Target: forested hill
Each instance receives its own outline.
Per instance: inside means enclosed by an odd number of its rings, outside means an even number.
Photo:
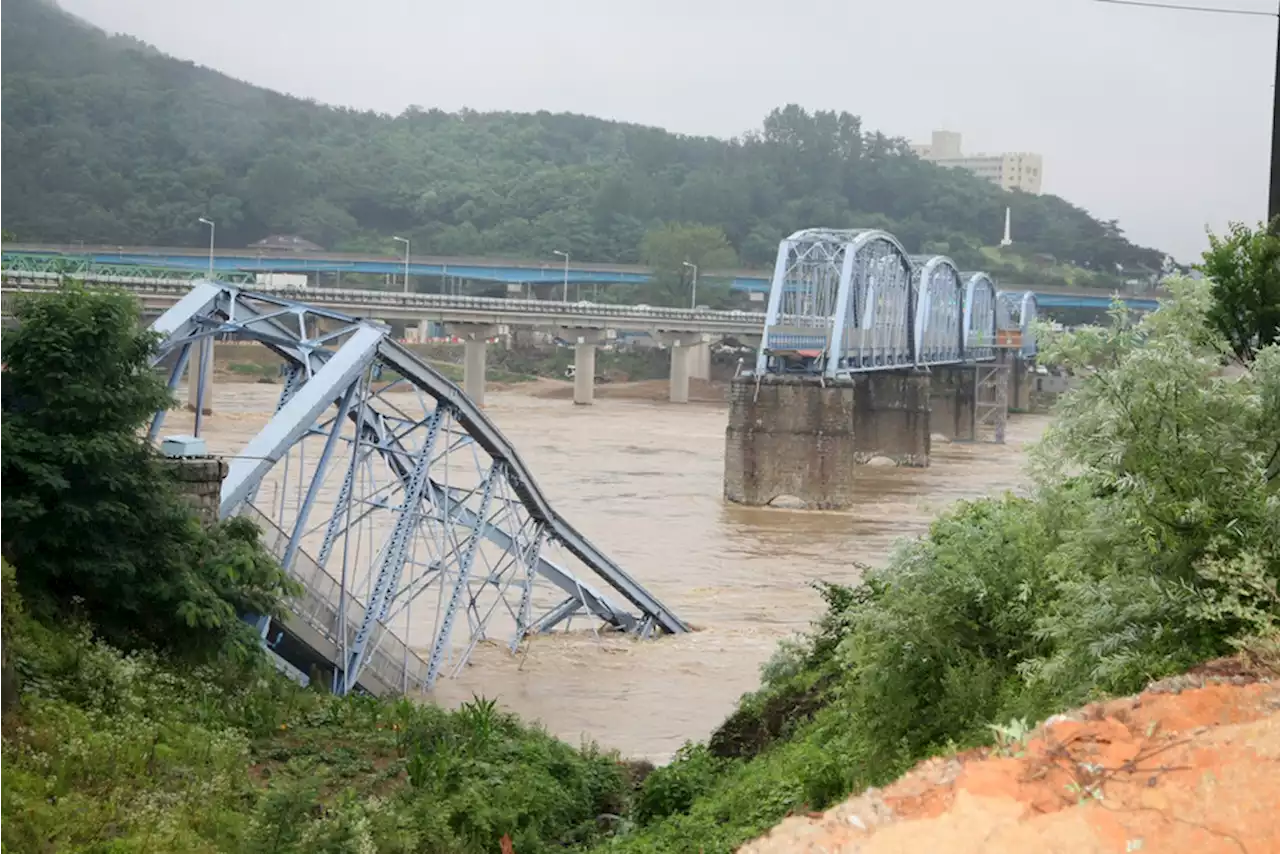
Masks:
[[[1006,193],[968,174],[942,169],[914,158],[903,141],[865,130],[856,116],[786,107],[769,114],[760,130],[733,141],[683,136],[656,129],[574,115],[409,111],[397,117],[330,107],[264,90],[160,53],[133,38],[109,36],[42,0],[3,0],[3,227],[20,240],[125,244],[198,245],[206,238],[196,218],[216,219],[219,245],[241,247],[270,233],[296,233],[331,249],[395,251],[392,234],[410,236],[416,253],[550,257],[552,250],[568,248],[575,259],[626,262],[642,260],[644,235],[662,223],[699,223],[722,229],[742,266],[767,266],[781,237],[800,226],[880,226],[897,234],[911,251],[946,251],[964,266],[983,263],[979,248],[999,243],[1006,204],[1012,207],[1019,249],[1098,270],[1159,266],[1163,254],[1128,243],[1113,223],[1101,222],[1059,198]]]

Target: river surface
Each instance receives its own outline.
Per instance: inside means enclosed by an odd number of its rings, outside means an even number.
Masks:
[[[733,507],[722,500],[723,448],[727,408],[723,405],[687,405],[608,399],[587,408],[529,393],[532,388],[488,393],[486,411],[516,446],[555,508],[698,632],[648,641],[584,632],[538,637],[515,657],[500,648],[480,648],[459,677],[440,680],[433,696],[452,706],[480,693],[573,743],[588,739],[632,757],[664,761],[687,740],[703,740],[732,710],[739,697],[759,685],[759,670],[781,639],[806,629],[823,607],[810,582],[821,579],[852,584],[859,578],[859,564],[882,564],[896,538],[920,534],[932,516],[955,500],[1019,489],[1026,483],[1024,445],[1038,438],[1048,421],[1044,416],[1011,416],[1006,445],[950,444],[935,437],[930,469],[866,466],[860,472],[861,502],[849,512],[813,512]],[[205,420],[205,434],[214,453],[234,453],[266,422],[275,406],[279,386],[223,382],[216,389],[217,412]],[[177,432],[189,418],[173,413],[164,433]]]

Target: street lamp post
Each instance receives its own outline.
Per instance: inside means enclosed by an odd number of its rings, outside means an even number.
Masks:
[[[208,278],[213,280],[214,274],[214,257],[215,235],[215,223],[210,219],[201,216],[198,220],[201,224],[209,225],[210,231],[208,265]]]
[[[568,253],[558,250],[553,250],[553,253],[564,258],[563,289],[563,294],[562,298],[564,302],[568,302],[568,268],[570,257]]]
[[[696,309],[697,303],[696,296],[697,292],[698,270],[698,266],[688,261],[683,261],[683,267],[691,268],[692,272],[691,305],[691,309]]]
[[[404,262],[404,277],[403,292],[407,294],[409,291],[409,276],[410,254],[410,243],[409,239],[396,236],[392,239],[396,241],[404,243],[405,247]]]

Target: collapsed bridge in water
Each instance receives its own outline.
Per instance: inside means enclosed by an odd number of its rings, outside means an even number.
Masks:
[[[326,669],[340,694],[359,689],[381,694],[430,689],[442,673],[457,673],[481,642],[501,639],[513,650],[528,635],[551,631],[577,618],[644,637],[688,631],[688,626],[554,510],[513,445],[460,389],[391,337],[386,325],[222,283],[201,280],[152,325],[162,338],[155,362],[169,367],[169,388],[175,389],[189,365],[199,393],[212,370],[210,341],[216,338],[258,342],[285,361],[285,382],[272,418],[231,460],[221,487],[218,516],[249,515],[264,529],[264,540],[304,592],[289,602],[286,619],[257,618],[257,625],[287,670]],[[150,437],[157,440],[165,419],[163,410],[151,422]],[[195,415],[198,434],[203,408],[197,400]]]

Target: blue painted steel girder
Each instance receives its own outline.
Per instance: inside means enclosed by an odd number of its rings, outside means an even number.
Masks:
[[[250,273],[315,273],[320,272],[383,275],[404,275],[404,262],[365,260],[343,260],[216,255],[214,259],[214,271],[240,271]],[[566,278],[563,268],[464,264],[420,263],[411,261],[407,268],[410,276],[442,277],[452,276],[457,278],[508,283],[556,285],[564,283]],[[135,264],[144,262],[180,269],[207,270],[208,260],[186,255],[163,256],[102,254],[93,256],[94,264],[118,263]],[[649,274],[614,271],[569,269],[567,279],[569,284],[611,283],[618,284],[639,284],[649,281]]]
[[[958,362],[964,358],[962,325],[965,290],[962,277],[953,261],[945,256],[918,256],[912,259],[915,266],[913,277],[916,322],[914,339],[916,364],[927,365]]]
[[[997,313],[998,299],[995,284],[986,273],[977,272],[961,274],[965,280],[964,313],[962,324],[964,335],[964,352],[966,360],[984,360],[994,358],[997,333]]]

